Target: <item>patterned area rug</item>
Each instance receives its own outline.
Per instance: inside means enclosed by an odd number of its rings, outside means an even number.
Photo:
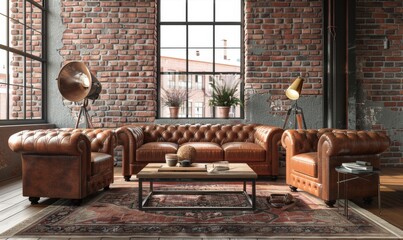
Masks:
[[[295,203],[287,207],[279,208],[271,207],[266,198],[272,193],[285,193],[289,192],[286,186],[275,186],[267,184],[258,184],[257,189],[257,209],[253,211],[222,211],[218,210],[210,211],[183,210],[175,211],[138,211],[137,206],[137,188],[112,188],[108,191],[101,192],[86,199],[81,206],[75,206],[66,200],[61,200],[48,207],[36,217],[7,232],[3,236],[25,237],[52,236],[69,236],[73,237],[84,236],[106,236],[189,237],[194,236],[211,237],[277,237],[314,237],[361,238],[365,237],[382,239],[396,237],[387,229],[377,224],[354,209],[350,209],[350,218],[346,219],[342,213],[342,208],[329,208],[320,200],[302,192],[294,193]],[[169,206],[244,206],[246,202],[244,196],[235,196],[231,194],[222,194],[218,196],[204,195],[158,195],[152,198],[150,205]],[[210,185],[197,184],[174,186],[178,189],[194,189],[223,190],[223,185]],[[162,185],[157,188],[173,189],[174,185]],[[231,190],[240,189],[240,185],[230,185]],[[230,190],[227,184],[226,190]]]

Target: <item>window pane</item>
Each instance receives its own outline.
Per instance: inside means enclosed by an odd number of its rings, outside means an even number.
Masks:
[[[26,93],[26,103],[25,101],[26,107],[26,119],[41,119],[42,117],[42,89],[38,88],[27,88]]]
[[[43,1],[41,0],[35,0],[33,1],[41,5],[42,7],[43,5]]]
[[[186,71],[186,50],[184,49],[161,49],[160,54],[160,71],[163,72],[171,72]]]
[[[229,21],[227,22],[233,21],[237,21],[237,22],[241,21],[241,4],[240,0],[215,0],[216,2],[216,21]]]
[[[188,20],[189,22],[202,21],[213,21],[213,0],[188,0]]]
[[[0,50],[0,83],[7,83],[7,52],[4,50]]]
[[[24,66],[24,62],[23,64],[24,59],[23,56],[19,55],[20,54],[12,53],[10,51],[9,57],[10,55],[10,65],[9,63],[10,71],[10,84],[19,85],[23,85],[23,80]]]
[[[240,66],[241,62],[240,55],[240,49],[216,49],[215,62],[215,70],[219,72],[240,72]]]
[[[172,73],[174,74],[162,74],[161,77],[160,85],[161,93],[163,92],[163,89],[169,92],[171,90],[186,92],[187,82],[187,75],[183,74],[176,74]],[[165,94],[160,94],[160,104],[159,102],[160,110],[160,116],[163,117],[170,117],[169,111],[169,107],[165,105],[166,99],[164,98]],[[179,117],[186,117],[186,101],[184,101],[184,102],[180,107],[179,113]]]
[[[204,26],[189,26],[189,47],[213,47],[213,26],[206,26],[202,25]]]
[[[0,120],[4,120],[7,119],[7,85],[5,84],[0,83]]]
[[[25,43],[26,45],[26,52],[34,55],[40,57],[42,57],[42,44],[41,46],[42,40],[42,35],[38,32],[34,30],[30,29],[27,29],[26,34],[26,39]]]
[[[240,26],[216,26],[215,29],[216,29],[215,36],[215,46],[218,47],[236,47],[240,48],[241,44],[241,31]]]
[[[5,1],[3,4],[3,1],[1,5],[0,3],[0,15],[8,16],[7,15],[7,5]],[[2,25],[0,26],[4,26],[6,25]]]
[[[24,28],[23,24],[22,24],[16,20],[12,19],[9,19],[10,28],[8,29],[10,30],[9,37],[9,47],[17,49],[23,51],[24,49],[24,43],[23,36]]]
[[[189,72],[204,72],[209,71],[209,72],[213,70],[213,49],[189,49],[189,59],[188,63],[189,67]]]
[[[7,45],[7,18],[5,16],[1,15],[0,16],[0,37],[0,44]],[[0,10],[2,7],[0,3],[0,5]]]
[[[160,42],[161,48],[172,47],[186,47],[186,27],[184,26],[161,26],[160,29]]]
[[[14,86],[10,86],[9,95],[9,114],[10,114],[9,118],[12,119],[24,119],[24,87],[15,85]]]
[[[38,61],[28,58],[27,57],[26,64],[26,86],[38,89],[42,89],[42,63]]]
[[[26,25],[28,29],[32,29],[38,32],[41,32],[42,30],[42,11],[34,5],[33,5],[28,2],[26,2]]]
[[[212,117],[212,113],[211,108],[209,105],[209,101],[211,98],[211,89],[209,83],[210,75],[203,75],[195,74],[189,76],[189,82],[191,82],[191,86],[189,89],[189,103],[191,103],[191,106],[189,106],[189,115],[194,118]]]
[[[160,5],[161,13],[161,22],[174,21],[186,21],[186,1],[184,0],[162,0],[160,1],[161,7]]]

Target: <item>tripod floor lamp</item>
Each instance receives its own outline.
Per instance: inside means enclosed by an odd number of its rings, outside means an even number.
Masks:
[[[295,101],[295,102],[287,112],[286,118],[283,127],[284,130],[289,120],[290,115],[293,114],[295,115],[295,129],[306,129],[306,124],[302,108],[298,106],[297,101],[299,99],[301,92],[304,79],[299,76],[298,76],[285,92],[286,96],[290,99]]]

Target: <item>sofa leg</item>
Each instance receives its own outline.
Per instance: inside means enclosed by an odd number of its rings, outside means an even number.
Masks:
[[[109,190],[110,189],[110,185],[106,186],[102,189],[105,191]]]
[[[327,206],[331,208],[335,206],[334,205],[336,202],[336,200],[326,200],[324,201]]]
[[[80,206],[82,202],[82,199],[71,199],[72,204],[76,206]]]
[[[38,202],[40,198],[38,197],[29,197],[29,201],[30,201],[32,205],[37,204],[38,204]]]
[[[130,181],[131,175],[127,175],[125,176],[124,177],[125,181]]]
[[[297,187],[291,186],[290,184],[289,188],[290,187],[291,192],[297,192]]]

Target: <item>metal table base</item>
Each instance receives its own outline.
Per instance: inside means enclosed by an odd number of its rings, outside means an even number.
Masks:
[[[359,173],[354,173],[346,171],[341,167],[336,167],[336,170],[338,174],[337,185],[337,193],[338,209],[340,205],[340,183],[344,183],[344,193],[343,191],[344,199],[344,214],[348,220],[349,216],[348,210],[349,206],[348,202],[349,202],[347,194],[348,182],[358,179],[361,179],[365,181],[370,182],[367,178],[367,177],[375,175],[377,175],[378,179],[378,190],[377,194],[378,200],[378,204],[379,214],[381,214],[381,202],[380,181],[380,172],[379,170],[375,170],[367,173],[363,172]],[[340,178],[340,174],[343,174],[343,179],[341,180]],[[349,174],[353,176],[350,177],[346,176]]]
[[[138,204],[139,210],[207,210],[256,210],[256,179],[219,179],[165,179],[158,179],[138,178]],[[159,194],[182,195],[194,195],[198,194],[202,195],[225,194],[240,194],[244,195],[246,200],[247,200],[248,206],[242,207],[220,206],[184,206],[164,207],[146,206],[151,197]],[[202,190],[155,190],[153,184],[155,182],[243,182],[243,190],[235,191]],[[149,182],[150,186],[148,193],[143,200],[143,182]],[[252,190],[251,196],[250,197],[247,191],[247,186],[246,188],[248,182],[250,182]]]

